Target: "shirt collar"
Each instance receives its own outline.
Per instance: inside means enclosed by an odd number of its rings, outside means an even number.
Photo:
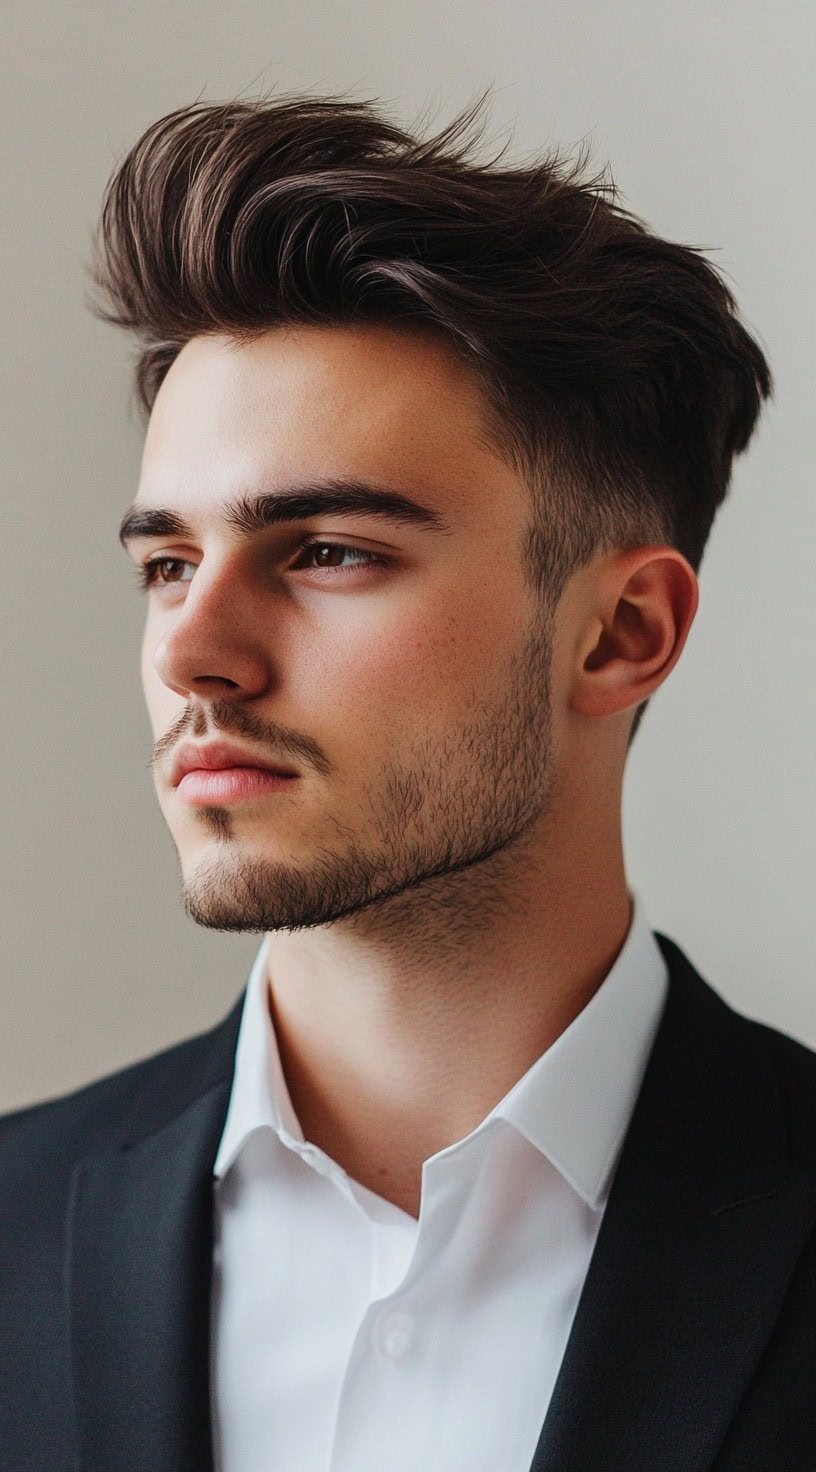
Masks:
[[[551,1161],[578,1194],[595,1209],[604,1201],[621,1143],[630,1119],[667,994],[668,970],[638,895],[632,891],[633,914],[626,940],[604,981],[581,1012],[478,1126],[479,1134],[497,1118],[509,1122]],[[267,1001],[268,937],[264,937],[250,972],[238,1040],[233,1085],[224,1129],[213,1169],[217,1179],[224,1176],[251,1132],[269,1127],[288,1145],[303,1144],[304,1138],[287,1089]]]
[[[584,1200],[595,1209],[605,1200],[619,1151],[632,1114],[668,992],[668,970],[639,896],[630,890],[633,912],[625,943],[600,987],[573,1021],[498,1104],[484,1122],[496,1117],[509,1121],[547,1157]]]
[[[264,936],[249,975],[237,1044],[232,1088],[224,1128],[213,1168],[216,1179],[224,1176],[251,1132],[269,1126],[286,1142],[303,1142],[304,1137],[295,1113],[286,1084],[268,1004],[267,984],[268,937]]]

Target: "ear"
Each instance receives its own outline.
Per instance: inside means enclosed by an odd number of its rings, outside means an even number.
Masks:
[[[640,704],[665,680],[679,658],[697,610],[699,595],[697,577],[687,560],[673,548],[664,545],[637,548],[604,559],[593,582],[586,616],[577,646],[570,708],[579,714],[592,717],[612,715]]]

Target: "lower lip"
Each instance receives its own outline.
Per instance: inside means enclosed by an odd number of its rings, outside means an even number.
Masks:
[[[195,769],[186,773],[179,783],[176,790],[181,799],[190,804],[222,804],[265,795],[278,791],[291,784],[296,778],[257,768],[239,766],[215,770]]]

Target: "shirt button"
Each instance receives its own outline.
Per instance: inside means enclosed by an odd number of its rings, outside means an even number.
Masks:
[[[414,1316],[404,1310],[395,1309],[387,1312],[382,1316],[375,1326],[374,1334],[375,1342],[385,1357],[392,1361],[399,1361],[409,1352],[415,1340],[416,1328]]]

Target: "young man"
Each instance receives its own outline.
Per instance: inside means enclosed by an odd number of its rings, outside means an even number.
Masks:
[[[816,1427],[816,1061],[805,1048],[730,1011],[670,939],[654,933],[625,873],[620,812],[624,763],[639,716],[680,657],[697,605],[697,573],[713,518],[770,387],[769,369],[715,270],[694,250],[661,240],[618,207],[610,189],[554,156],[522,169],[479,163],[468,146],[467,119],[428,143],[403,134],[361,103],[300,99],[184,108],[150,127],[114,175],[105,200],[96,269],[107,316],[139,335],[138,389],[149,417],[140,485],[121,534],[147,593],[142,678],[155,736],[155,790],[179,858],[186,911],[203,926],[264,934],[244,998],[217,1029],[73,1094],[5,1119],[0,1137],[3,1472],[528,1472],[726,1472],[812,1468]]]

